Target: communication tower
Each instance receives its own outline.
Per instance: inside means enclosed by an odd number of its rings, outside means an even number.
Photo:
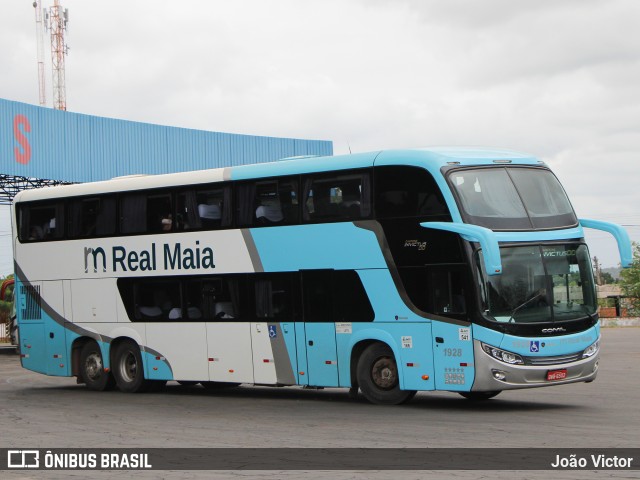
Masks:
[[[65,70],[65,57],[68,52],[68,47],[65,43],[64,37],[69,18],[68,9],[63,10],[58,0],[54,0],[54,5],[49,9],[48,20],[48,26],[50,31],[52,63],[53,83],[53,109],[66,110],[66,93]]]

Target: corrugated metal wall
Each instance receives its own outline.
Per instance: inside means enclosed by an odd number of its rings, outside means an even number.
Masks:
[[[282,158],[301,155],[331,155],[333,150],[332,141],[307,140],[253,136],[203,131],[141,123],[66,112],[0,99],[0,174],[79,182],[95,181],[136,173],[156,174],[275,161]]]

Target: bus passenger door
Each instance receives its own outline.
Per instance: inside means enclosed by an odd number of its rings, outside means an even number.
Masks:
[[[275,361],[275,355],[272,346],[272,340],[277,340],[280,332],[277,324],[272,324],[265,322],[257,322],[251,324],[251,333],[253,356],[253,360],[254,380],[256,384],[277,384],[277,379]]]
[[[432,325],[434,361],[435,371],[435,390],[460,391],[470,391],[474,381],[474,355],[471,326],[463,326],[434,321]]]
[[[305,323],[305,344],[307,364],[307,383],[312,386],[339,386],[335,324],[332,320],[332,270],[314,271],[303,272],[303,307]]]
[[[323,323],[306,323],[305,328],[306,338],[307,366],[308,384],[314,386],[338,386],[338,376],[337,353],[335,331],[335,323]]]

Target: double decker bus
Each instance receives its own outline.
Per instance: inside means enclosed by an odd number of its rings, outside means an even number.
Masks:
[[[625,230],[615,224],[578,218],[558,180],[544,163],[530,156],[509,151],[456,148],[432,148],[325,157],[298,158],[271,163],[155,176],[133,176],[100,182],[25,191],[16,196],[13,206],[16,293],[22,366],[48,375],[73,376],[93,391],[116,387],[126,393],[159,388],[169,380],[213,389],[244,384],[280,386],[345,387],[377,404],[398,404],[410,400],[417,391],[452,391],[471,399],[488,399],[505,390],[594,381],[598,370],[600,331],[592,267],[582,228],[604,229],[616,238],[623,267],[631,264],[631,246]]]

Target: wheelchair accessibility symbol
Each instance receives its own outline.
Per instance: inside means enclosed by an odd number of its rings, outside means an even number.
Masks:
[[[539,352],[540,347],[539,342],[540,341],[531,341],[530,344],[530,352],[536,353]]]
[[[277,329],[276,325],[269,325],[268,330],[269,328],[269,337],[272,338],[276,338],[277,336]]]

